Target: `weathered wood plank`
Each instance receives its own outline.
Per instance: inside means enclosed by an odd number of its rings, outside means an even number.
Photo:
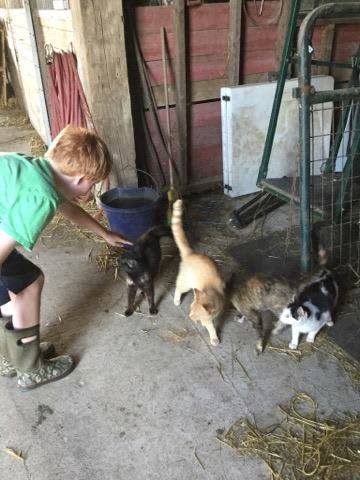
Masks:
[[[192,105],[190,110],[191,122],[193,133],[191,137],[191,143],[189,146],[190,154],[190,159],[188,167],[188,181],[192,182],[200,180],[206,177],[212,177],[220,174],[222,170],[221,141],[220,102],[212,102],[208,103]],[[146,114],[149,127],[162,167],[168,176],[167,158],[158,137],[156,129],[153,124],[152,115]],[[175,142],[177,141],[176,132],[176,108],[170,108],[170,117],[171,131]],[[158,167],[156,163],[153,159],[148,158],[147,163],[154,177],[158,175]],[[160,123],[165,127],[166,122],[165,113],[165,109],[158,110]]]
[[[228,75],[229,85],[238,85],[240,76],[240,67],[241,63],[240,60],[241,50],[242,22],[243,0],[230,0],[230,21],[228,39],[228,49],[229,53],[228,66]]]
[[[228,49],[228,29],[215,29],[213,30],[208,30],[190,31],[188,36],[189,48],[189,55],[192,56],[222,53]],[[161,48],[159,32],[153,34],[145,35],[139,37],[140,47],[145,61],[160,60],[161,58]],[[175,48],[174,33],[167,34],[169,52],[170,59],[175,57]],[[216,42],[213,42],[214,38],[216,38]]]
[[[123,1],[111,0],[105,3],[100,0],[73,0],[71,6],[74,34],[74,42],[77,55],[82,67],[82,77],[85,93],[99,134],[107,144],[113,157],[115,178],[111,179],[114,184],[137,185],[134,137],[127,69],[123,19]]]
[[[324,61],[331,61],[332,57],[333,44],[335,32],[335,24],[330,24],[323,27],[322,28],[320,44],[319,48],[317,52],[316,57],[317,58]],[[328,75],[330,72],[330,67],[324,66],[314,66],[313,69],[314,75]]]
[[[187,114],[187,84],[186,61],[187,54],[186,39],[185,0],[175,0],[174,7],[174,25],[176,52],[175,66],[176,88],[176,109],[178,133],[178,141],[176,145],[176,160],[180,175],[182,185],[186,185],[187,181],[188,155],[188,137]]]
[[[226,77],[222,79],[217,79],[200,81],[191,83],[191,96],[190,100],[192,103],[206,100],[219,99],[220,97],[220,88],[228,85],[228,81]],[[153,87],[154,94],[156,99],[157,106],[160,107],[165,105],[164,96],[163,85],[159,85]],[[175,104],[174,86],[169,84],[169,101],[171,105]]]
[[[219,78],[227,78],[227,55],[225,52],[224,54],[208,55],[192,57],[188,58],[189,66],[189,74],[192,81],[209,80]],[[160,85],[163,83],[162,74],[162,68],[161,61],[147,62],[147,66],[152,85]],[[172,67],[169,71],[169,83],[173,84],[175,81],[174,76],[174,72],[176,69],[176,62],[172,61]]]
[[[227,3],[203,4],[200,8],[189,9],[189,31],[196,30],[212,30],[220,28],[228,29],[229,23],[229,9]],[[138,35],[156,34],[163,25],[168,33],[174,33],[173,14],[173,6],[152,6],[150,7],[137,7],[135,10],[137,29]]]

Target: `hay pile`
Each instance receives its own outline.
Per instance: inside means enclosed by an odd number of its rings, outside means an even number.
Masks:
[[[308,478],[315,480],[352,480],[360,477],[360,415],[346,415],[343,419],[335,420],[330,419],[320,420],[317,414],[317,407],[313,399],[305,393],[299,392],[292,397],[288,406],[279,408],[283,418],[280,423],[266,430],[261,430],[254,424],[245,419],[241,419],[234,423],[224,435],[218,439],[237,451],[242,456],[250,456],[262,459],[270,470],[271,480],[302,480]]]

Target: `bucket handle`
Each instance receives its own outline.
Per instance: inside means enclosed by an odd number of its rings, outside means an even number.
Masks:
[[[154,184],[157,191],[159,194],[160,188],[159,190],[159,185],[158,183],[153,176],[149,173],[145,171],[140,169],[136,169],[136,171],[140,172],[146,175],[151,179]]]
[[[150,177],[150,178],[154,184],[155,187],[158,194],[160,192],[159,185],[158,183],[153,176],[149,173],[145,171],[140,169],[136,169],[136,171],[140,172]],[[94,196],[97,202],[103,192],[102,189],[105,182],[106,181],[101,181],[103,182],[98,182],[100,183],[100,187],[98,191]],[[108,189],[104,191],[106,192]]]

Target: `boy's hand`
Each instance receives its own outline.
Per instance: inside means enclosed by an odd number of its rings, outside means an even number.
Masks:
[[[111,231],[106,231],[106,232],[103,237],[106,242],[111,245],[116,247],[120,247],[124,244],[128,245],[132,245],[132,242],[129,241],[124,239],[123,237],[116,233]]]

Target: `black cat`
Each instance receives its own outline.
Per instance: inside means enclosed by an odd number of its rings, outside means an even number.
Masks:
[[[128,305],[124,315],[129,316],[134,312],[136,293],[138,289],[147,297],[149,305],[149,310],[150,314],[157,314],[158,312],[154,302],[154,279],[159,270],[161,258],[161,253],[160,238],[164,236],[172,236],[171,229],[166,226],[157,226],[150,229],[144,234],[128,249],[118,258],[118,265],[127,273],[128,297]]]

